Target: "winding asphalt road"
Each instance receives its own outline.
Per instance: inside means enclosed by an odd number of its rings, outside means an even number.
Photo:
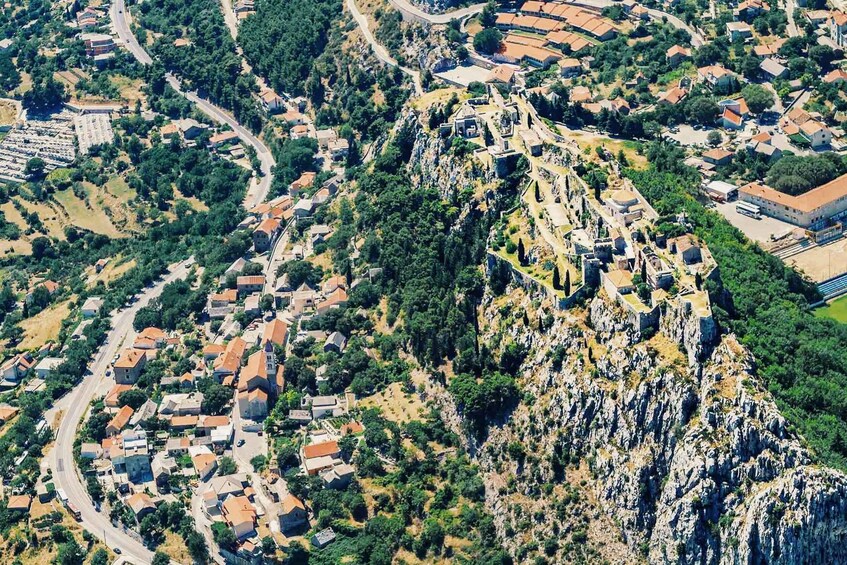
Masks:
[[[430,14],[423,11],[418,7],[412,4],[407,0],[390,0],[390,2],[406,19],[410,19],[437,25],[444,25],[455,19],[461,20],[468,16],[481,12],[487,3],[478,3],[452,12],[437,14]]]
[[[423,94],[423,90],[419,72],[400,65],[388,52],[383,46],[376,41],[370,30],[367,19],[359,10],[356,4],[355,0],[346,0],[346,4],[351,13],[377,58],[386,64],[399,68],[403,72],[411,77],[414,84],[416,94],[419,96]]]
[[[227,125],[238,135],[242,142],[253,147],[261,164],[262,175],[251,186],[245,198],[244,207],[249,209],[265,200],[269,192],[273,176],[274,159],[270,151],[264,143],[248,130],[242,126],[227,112],[192,92],[185,92],[178,78],[169,73],[166,78],[171,87],[192,102],[204,113],[218,123]],[[150,65],[153,61],[150,55],[140,45],[129,27],[125,4],[125,0],[116,0],[111,4],[110,13],[114,28],[118,36],[133,56],[143,65]]]
[[[77,430],[93,398],[108,391],[114,383],[113,378],[105,375],[108,365],[124,344],[134,339],[133,321],[138,310],[160,295],[165,284],[187,277],[194,259],[188,259],[174,266],[169,275],[153,286],[145,290],[136,302],[124,310],[110,313],[112,328],[98,354],[89,366],[90,374],[68,395],[56,404],[66,411],[57,430],[55,448],[50,451],[48,459],[57,489],[63,489],[69,500],[80,510],[83,527],[103,540],[111,548],[119,548],[123,557],[142,563],[150,563],[154,555],[140,541],[120,528],[113,526],[107,514],[101,513],[96,510],[77,471],[73,453],[73,446]]]
[[[123,310],[110,313],[112,328],[98,354],[89,366],[90,375],[68,395],[62,399],[48,412],[48,416],[64,411],[56,436],[56,445],[47,458],[57,487],[65,492],[69,500],[80,510],[81,522],[84,528],[103,540],[111,548],[120,550],[123,559],[143,563],[152,562],[153,554],[136,537],[112,524],[108,516],[96,510],[77,471],[73,455],[73,446],[77,430],[92,400],[109,389],[114,380],[105,374],[111,360],[123,346],[134,338],[135,333],[132,324],[138,310],[160,294],[166,284],[185,278],[194,262],[192,257],[174,266],[168,276],[143,292],[133,305]],[[214,120],[231,127],[243,142],[254,147],[261,162],[263,175],[251,188],[245,200],[245,206],[251,207],[265,200],[270,189],[274,160],[269,150],[261,141],[235,121],[228,113],[191,92],[184,92],[178,79],[168,74],[167,82]],[[116,32],[126,47],[141,64],[148,65],[153,62],[149,54],[139,45],[126,20],[125,0],[115,0],[111,7],[111,18]]]

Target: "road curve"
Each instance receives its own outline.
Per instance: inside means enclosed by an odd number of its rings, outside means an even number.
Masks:
[[[434,14],[426,13],[416,6],[407,0],[390,0],[390,3],[403,15],[405,19],[410,19],[437,25],[444,25],[455,19],[462,19],[468,16],[481,12],[487,3],[480,3],[465,7],[458,10],[446,13]]]
[[[411,77],[414,84],[416,94],[419,96],[423,94],[423,90],[419,72],[400,65],[394,58],[390,56],[386,49],[376,41],[369,28],[368,22],[366,18],[359,10],[354,0],[346,0],[347,7],[350,11],[361,30],[366,40],[370,45],[377,58],[386,64],[399,68],[403,72]]]
[[[170,85],[198,107],[201,111],[218,123],[227,125],[232,128],[243,142],[253,147],[261,164],[261,176],[255,184],[249,189],[244,202],[245,208],[249,209],[266,199],[272,183],[274,162],[272,154],[265,144],[248,130],[242,126],[227,112],[193,93],[184,91],[180,82],[175,76],[168,74],[167,79]],[[152,64],[152,58],[139,44],[131,30],[126,18],[125,0],[115,0],[112,4],[110,12],[114,28],[118,36],[130,52],[141,64],[146,65]]]
[[[104,541],[109,548],[120,548],[123,557],[136,560],[140,563],[150,563],[154,554],[139,541],[118,527],[113,526],[108,516],[96,510],[78,473],[73,454],[73,447],[77,430],[93,398],[108,391],[113,379],[104,375],[111,360],[124,343],[134,338],[133,321],[138,310],[160,294],[166,284],[186,277],[193,261],[188,259],[174,266],[168,276],[143,292],[140,298],[130,307],[118,312],[111,312],[112,327],[98,353],[89,366],[91,374],[69,394],[64,404],[67,408],[57,431],[55,446],[47,458],[53,471],[55,486],[66,493],[68,500],[79,508],[83,527]]]

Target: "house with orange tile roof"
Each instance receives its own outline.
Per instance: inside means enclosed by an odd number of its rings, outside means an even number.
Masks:
[[[303,526],[308,525],[308,515],[304,503],[298,498],[293,495],[289,494],[280,501],[280,510],[279,518],[281,531],[288,532]]]
[[[734,155],[733,153],[722,148],[714,148],[702,153],[703,160],[711,164],[718,166],[728,164],[732,159]]]
[[[109,391],[104,398],[104,405],[108,408],[116,408],[120,405],[118,403],[120,394],[124,392],[133,388],[131,384],[115,384]]]
[[[840,68],[834,69],[825,75],[822,80],[828,84],[842,84],[847,82],[847,71]]]
[[[107,436],[114,436],[120,433],[128,423],[134,411],[130,406],[123,406],[106,426],[106,432]]]
[[[733,79],[736,78],[736,75],[722,66],[718,65],[712,65],[703,67],[697,69],[698,77],[705,83],[713,88],[723,88],[728,87]]]
[[[502,64],[493,68],[486,79],[486,83],[502,84],[503,85],[509,86],[514,83],[515,71],[513,68]]]
[[[340,450],[337,441],[330,441],[315,444],[307,445],[301,448],[301,459],[305,469],[309,475],[316,475],[322,470],[329,468],[340,462]]]
[[[549,49],[520,44],[514,41],[509,41],[508,37],[502,44],[498,52],[493,54],[492,57],[495,61],[503,63],[520,64],[528,64],[532,66],[545,68],[549,66],[562,58],[562,55]]]
[[[688,93],[686,89],[676,86],[664,92],[661,92],[657,98],[657,104],[661,105],[665,104],[673,106],[678,104],[684,100]]]
[[[680,45],[675,45],[666,50],[666,58],[668,63],[672,66],[676,66],[682,62],[691,58],[691,50]]]
[[[209,361],[217,358],[226,351],[226,347],[222,345],[218,344],[206,344],[203,349],[203,356],[205,361]]]
[[[189,448],[189,454],[192,450],[196,451],[191,456],[193,466],[198,476],[203,481],[217,470],[218,465],[216,456],[208,448],[200,449]]]
[[[348,297],[346,290],[344,288],[338,287],[326,297],[323,301],[316,303],[315,307],[318,314],[323,314],[333,309],[341,307],[347,303]]]
[[[137,380],[146,364],[147,358],[145,352],[142,350],[131,348],[126,348],[121,354],[113,366],[116,384],[134,384]]]
[[[29,512],[32,501],[32,497],[28,495],[13,495],[8,497],[7,502],[7,509],[12,512],[27,513]]]
[[[816,149],[830,145],[832,140],[832,131],[826,125],[819,121],[815,120],[809,120],[799,126],[800,133],[809,143],[813,149]]]
[[[723,127],[727,129],[740,129],[743,125],[744,118],[735,112],[731,108],[727,107],[723,109],[720,120]]]
[[[264,275],[244,275],[236,277],[236,286],[239,294],[249,294],[262,291],[265,283],[265,279]]]
[[[50,296],[54,295],[58,291],[60,286],[57,282],[50,280],[44,280],[34,285],[27,294],[25,298],[27,303],[31,303],[33,299],[33,293],[38,289],[42,288],[46,290]]]
[[[249,536],[254,532],[257,525],[257,514],[249,499],[245,496],[232,496],[225,499],[221,506],[221,513],[226,523],[233,531],[238,539],[242,539]]]
[[[241,415],[246,418],[256,420],[266,417],[268,412],[268,394],[259,387],[249,391],[245,390],[238,393],[237,398]]]
[[[831,13],[829,21],[830,37],[837,46],[841,48],[847,48],[847,14],[837,11]]]
[[[287,324],[282,320],[275,317],[273,320],[265,324],[262,336],[260,339],[260,347],[269,342],[273,345],[283,347],[287,341],[289,329]]]
[[[312,171],[305,171],[298,178],[289,185],[289,193],[293,199],[300,192],[308,188],[312,187],[316,178],[316,173]]]
[[[233,131],[226,131],[214,135],[210,137],[209,141],[210,145],[214,148],[218,148],[228,144],[238,143],[239,139],[237,133]]]
[[[9,358],[0,365],[0,375],[5,380],[13,383],[24,377],[27,372],[34,367],[35,361],[31,354],[27,353],[22,353]]]
[[[211,293],[209,299],[209,307],[223,307],[231,304],[237,302],[238,298],[237,289],[226,289],[219,293]]]
[[[179,127],[175,123],[171,122],[159,128],[160,136],[164,139],[170,139],[179,135],[180,131]]]
[[[276,239],[280,232],[281,224],[279,220],[272,218],[266,218],[255,228],[252,234],[254,249],[258,254],[268,250]]]
[[[259,98],[262,105],[266,112],[273,113],[280,111],[284,107],[282,98],[277,93],[270,89],[265,89],[260,93]]]
[[[0,425],[4,425],[18,414],[20,410],[18,407],[11,406],[7,404],[2,404],[0,407]]]
[[[137,336],[133,344],[133,349],[145,349],[143,350],[159,349],[164,347],[168,344],[169,338],[168,334],[164,331],[158,328],[152,327],[146,327]]]
[[[247,343],[239,337],[231,339],[223,353],[216,358],[213,364],[213,377],[220,382],[225,376],[235,376],[238,372],[240,368],[243,356],[247,347]]]

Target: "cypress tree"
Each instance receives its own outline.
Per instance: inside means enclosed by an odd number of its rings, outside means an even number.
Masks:
[[[520,265],[524,265],[526,261],[524,244],[521,237],[519,239],[517,250],[518,258]]]
[[[571,292],[571,284],[570,271],[568,270],[565,275],[564,292],[566,296],[569,296]]]
[[[555,265],[553,271],[552,283],[555,290],[559,290],[561,287],[560,275],[558,265]]]

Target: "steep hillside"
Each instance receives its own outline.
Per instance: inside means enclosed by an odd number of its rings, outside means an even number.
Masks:
[[[486,342],[517,342],[529,353],[517,379],[526,400],[501,427],[494,427],[477,451],[488,485],[488,501],[504,541],[520,561],[531,555],[539,542],[548,555],[570,560],[602,558],[615,562],[645,561],[699,563],[804,562],[812,555],[824,556],[827,563],[847,560],[840,533],[845,526],[847,478],[839,472],[809,464],[812,458],[753,374],[754,360],[732,335],[720,338],[704,363],[688,363],[686,346],[679,345],[680,329],[688,327],[686,337],[699,341],[685,323],[685,315],[667,316],[659,333],[643,343],[635,343],[634,334],[602,292],[587,308],[554,315],[552,324],[541,332],[536,324],[524,325],[503,312],[534,311],[532,299],[510,293],[508,298],[485,300]]]

